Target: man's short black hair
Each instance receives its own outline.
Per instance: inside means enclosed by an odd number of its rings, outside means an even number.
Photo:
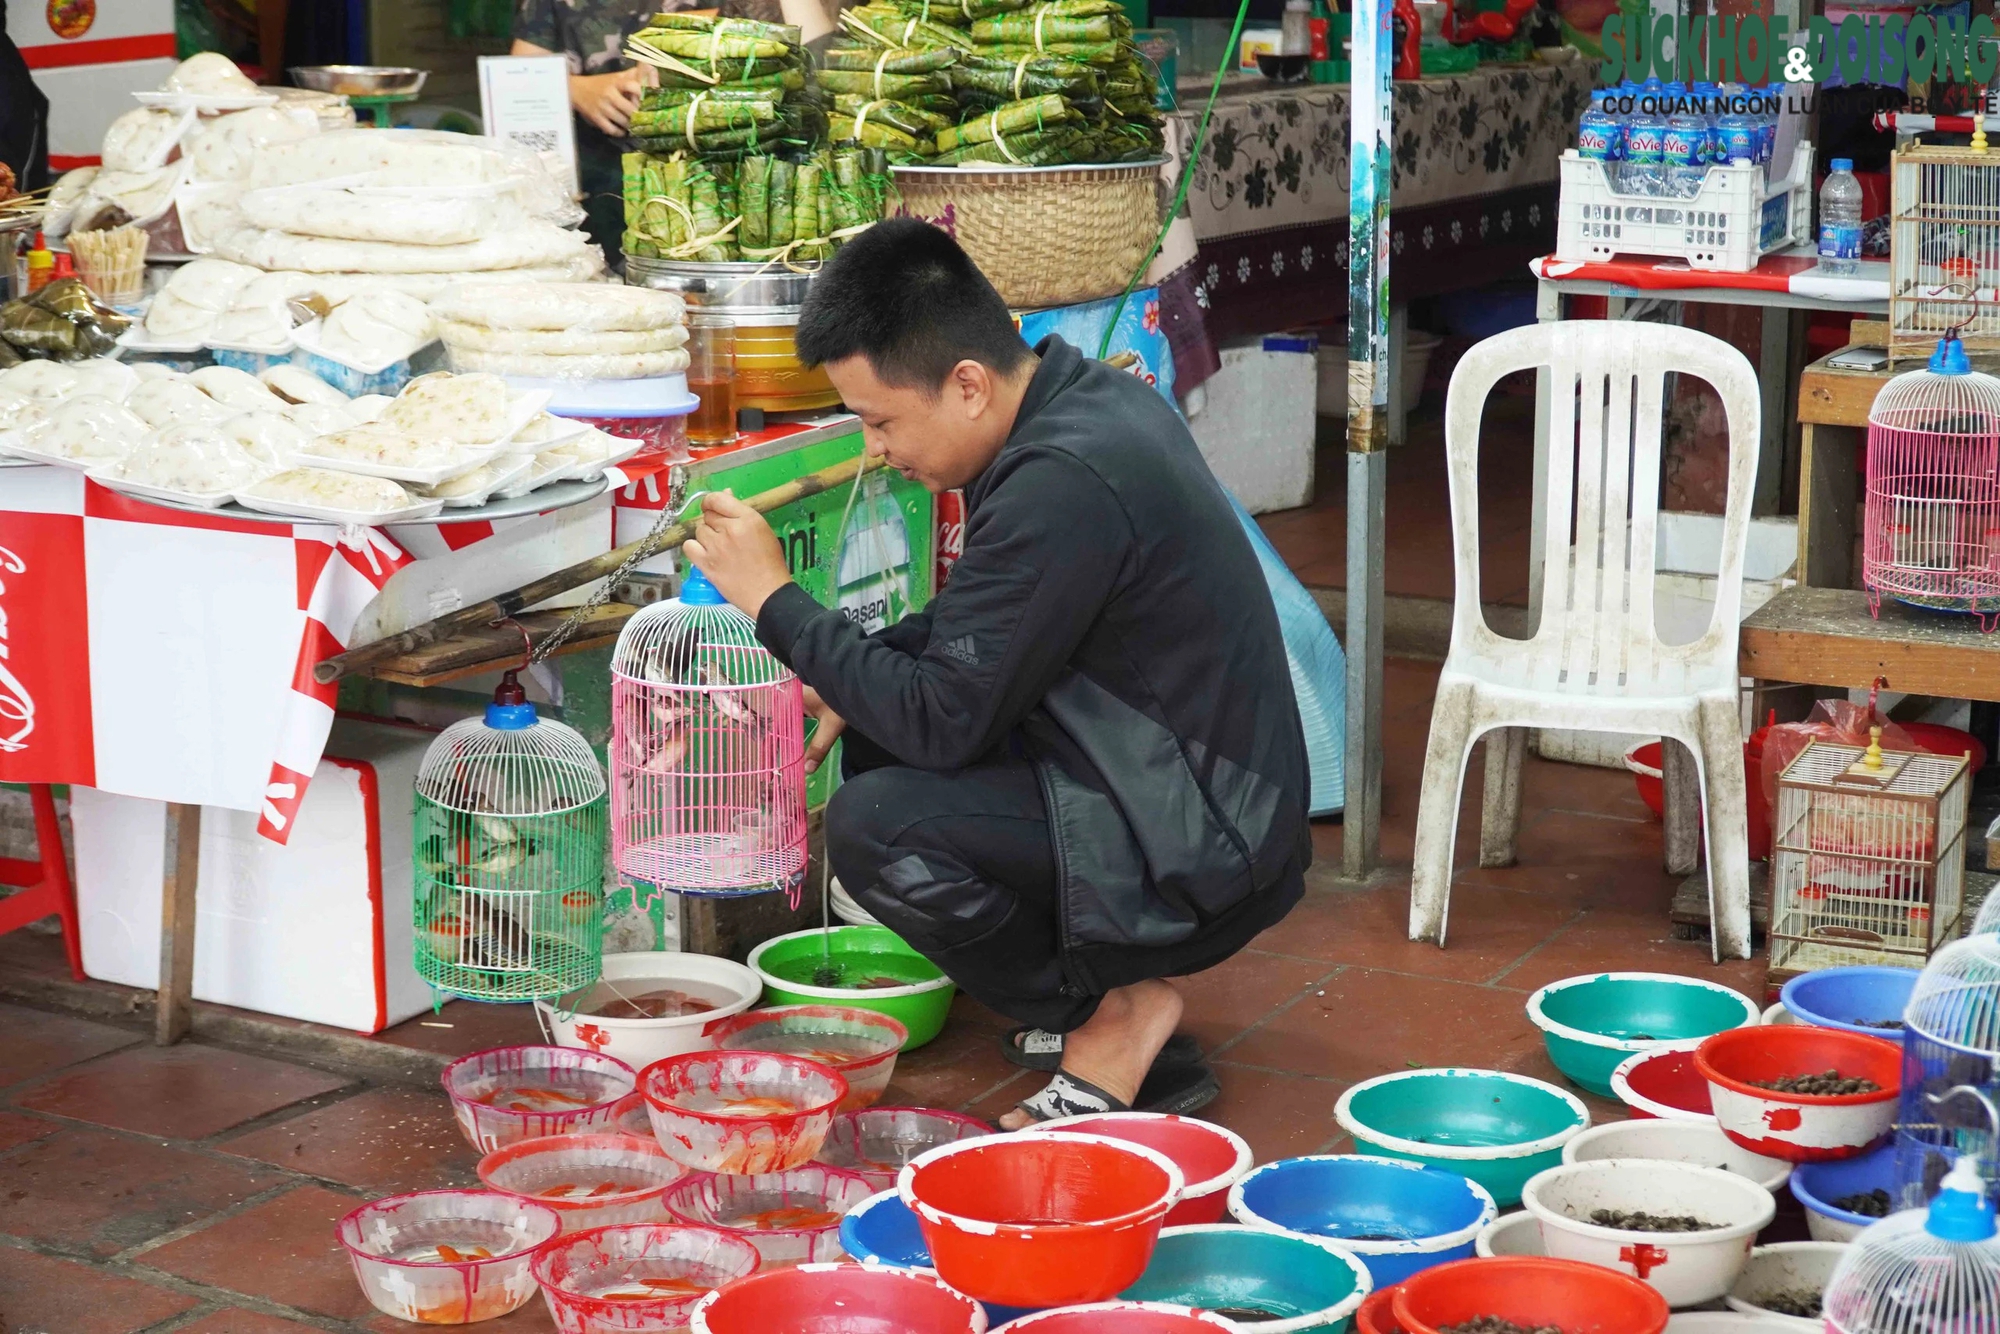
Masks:
[[[840,248],[815,280],[802,309],[795,336],[798,358],[808,368],[863,355],[883,383],[936,394],[959,361],[974,360],[1003,375],[1014,373],[1031,355],[1000,295],[953,239],[940,229],[913,218],[891,218],[876,224]]]

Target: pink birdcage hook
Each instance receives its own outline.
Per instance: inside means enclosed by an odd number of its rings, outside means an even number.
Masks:
[[[700,572],[690,567],[680,597],[645,608],[629,620],[614,651],[611,747],[613,853],[615,866],[624,876],[675,892],[712,895],[785,891],[796,907],[806,864],[803,691],[798,678],[757,642],[754,622],[726,603]]]

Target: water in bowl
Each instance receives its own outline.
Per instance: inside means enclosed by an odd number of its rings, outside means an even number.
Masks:
[[[617,1019],[650,1019],[686,1017],[713,1011],[736,1002],[739,997],[725,989],[677,979],[654,979],[633,978],[600,981],[572,1003],[576,1014]]]
[[[882,1055],[884,1044],[879,1036],[867,1036],[834,1032],[782,1031],[755,1033],[748,1038],[756,1050],[788,1055],[836,1067]]]
[[[683,1110],[713,1116],[753,1118],[797,1115],[802,1110],[798,1103],[783,1098],[726,1093],[714,1090],[697,1088],[681,1091],[671,1096],[672,1105]]]
[[[542,1070],[495,1075],[483,1080],[462,1095],[467,1101],[508,1112],[545,1114],[576,1111],[614,1101],[630,1091],[629,1084],[615,1075],[582,1069]]]
[[[920,984],[936,980],[938,970],[919,956],[884,953],[832,950],[817,957],[809,956],[764,964],[767,971],[782,981],[800,985],[859,991],[879,990]]]

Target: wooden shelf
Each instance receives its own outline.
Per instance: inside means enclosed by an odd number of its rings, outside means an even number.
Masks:
[[[1738,661],[1743,675],[1760,679],[1845,688],[1864,687],[1880,675],[1898,692],[1992,701],[2000,700],[2000,634],[1983,634],[1975,617],[1930,613],[1884,599],[1878,617],[1871,614],[1868,594],[1858,591],[1800,586],[1784,590],[1742,623]]]
[[[369,666],[361,673],[384,681],[416,687],[436,686],[475,676],[521,666],[526,652],[521,630],[525,629],[532,644],[540,644],[571,614],[568,608],[522,613],[515,621],[487,627]],[[552,656],[562,656],[611,644],[638,607],[613,602],[594,609],[573,635]]]

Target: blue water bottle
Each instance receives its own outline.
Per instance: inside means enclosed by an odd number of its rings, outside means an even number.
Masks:
[[[1612,165],[1623,158],[1623,129],[1617,117],[1606,108],[1607,90],[1596,90],[1591,93],[1589,107],[1581,117],[1578,135],[1578,149],[1581,156],[1606,164],[1607,180],[1611,179]]]

